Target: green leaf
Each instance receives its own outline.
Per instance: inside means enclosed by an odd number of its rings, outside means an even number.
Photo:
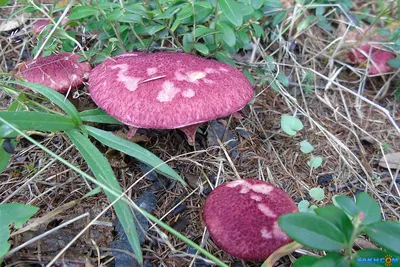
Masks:
[[[4,140],[0,140],[0,173],[6,168],[10,159],[11,155],[4,150],[3,145]]]
[[[395,221],[381,221],[376,223],[372,224],[366,226],[364,230],[367,235],[375,242],[384,248],[394,252],[400,255],[400,223]]]
[[[302,153],[307,154],[312,152],[313,150],[313,146],[306,140],[304,140],[300,142],[300,149]]]
[[[77,128],[76,124],[72,120],[71,118],[61,115],[44,113],[40,112],[23,111],[15,112],[4,111],[0,111],[0,117],[8,122],[13,125],[20,130],[27,130],[48,131],[53,132],[58,131],[62,131]],[[3,134],[0,130],[0,135]],[[1,135],[0,138],[4,138]]]
[[[317,201],[322,201],[324,198],[324,190],[321,188],[313,188],[309,190],[309,193],[312,198]]]
[[[281,73],[280,72],[277,76],[277,80],[285,87],[289,87],[289,80],[287,76]]]
[[[69,20],[77,20],[95,15],[96,16],[100,14],[100,12],[97,8],[90,6],[78,6],[74,8],[73,8],[69,16]]]
[[[297,118],[289,115],[285,115],[285,114],[281,116],[281,127],[283,131],[287,134],[291,136],[295,135],[297,132],[303,129],[303,123]]]
[[[68,130],[66,133],[84,158],[94,175],[102,184],[107,186],[117,194],[122,194],[123,192],[108,161],[98,149],[92,144],[88,138],[84,136],[77,130]],[[140,244],[135,226],[133,215],[129,206],[124,201],[120,200],[114,205],[115,211],[122,226],[125,232],[129,242],[140,264],[143,260]],[[117,199],[114,195],[107,191],[105,192],[111,203]]]
[[[158,32],[162,30],[167,26],[164,25],[151,25],[146,28],[149,35],[153,35]]]
[[[124,14],[121,8],[117,8],[115,9],[106,15],[106,20],[111,21],[117,20]]]
[[[309,205],[310,205],[309,201],[305,200],[301,200],[298,204],[299,213],[300,212],[307,212],[309,209]]]
[[[252,24],[251,24],[254,30],[256,37],[261,38],[259,37],[265,36],[265,32],[263,28],[259,25],[255,23],[254,23]]]
[[[346,196],[339,196],[337,195],[333,197],[333,201],[334,205],[340,207],[351,219],[358,215],[358,214],[360,211],[355,202],[350,198]]]
[[[133,157],[155,169],[157,171],[169,177],[177,180],[183,183],[185,183],[183,179],[169,166],[167,164],[152,153],[144,148],[132,142],[128,141],[109,132],[104,131],[90,126],[83,126],[89,133],[93,137],[105,145],[115,149]]]
[[[224,53],[222,52],[217,52],[215,55],[215,56],[218,61],[226,63],[232,66],[236,67],[236,66],[235,62]]]
[[[181,21],[192,16],[193,16],[193,8],[191,4],[189,3],[187,3],[178,14],[176,19]]]
[[[345,247],[345,238],[338,228],[327,220],[321,217],[311,213],[298,212],[300,213],[295,213],[285,214],[279,217],[278,223],[285,233],[294,240],[304,245],[314,249],[330,251],[338,251]]]
[[[353,225],[352,223],[346,214],[339,208],[335,206],[331,205],[329,206],[322,207],[314,210],[317,215],[327,220],[333,224],[344,234],[347,245],[351,242],[351,238],[353,231]]]
[[[213,11],[213,7],[210,2],[205,1],[203,2],[196,2],[194,5],[195,12],[194,14],[195,18],[195,22],[198,22],[208,17]],[[191,22],[192,24],[192,21]]]
[[[78,125],[82,124],[78,111],[72,103],[66,99],[65,100],[65,96],[46,86],[38,84],[20,81],[8,81],[9,83],[27,87],[32,90],[43,95],[59,107],[71,117],[74,122]]]
[[[8,4],[9,0],[0,0],[0,6],[4,6],[4,5]]]
[[[219,32],[220,30],[220,34],[218,34],[227,45],[232,47],[235,46],[236,42],[236,36],[233,30],[228,24],[222,22],[218,22],[216,27]]]
[[[195,49],[202,54],[206,56],[207,55],[209,54],[209,50],[207,46],[201,43],[195,43],[194,46]]]
[[[82,121],[89,122],[103,123],[112,124],[121,124],[121,122],[120,122],[109,115],[103,110],[101,109],[93,109],[91,110],[86,110],[79,113],[80,117],[81,117]]]
[[[133,23],[142,23],[142,17],[139,15],[131,13],[125,13],[125,14],[117,19],[118,22]]]
[[[356,201],[356,205],[359,211],[360,211],[364,212],[362,222],[365,226],[366,225],[373,223],[378,222],[382,220],[380,207],[377,202],[366,193],[362,192],[357,195]]]
[[[318,262],[319,258],[312,256],[303,256],[298,259],[297,259],[293,265],[293,267],[310,267],[314,264]]]
[[[310,167],[317,168],[320,166],[321,166],[322,162],[323,162],[323,158],[318,156],[312,156],[308,162],[307,163]]]
[[[389,65],[396,69],[400,68],[400,59],[390,59],[392,60],[388,60],[387,63]]]
[[[252,6],[254,9],[258,9],[261,8],[264,3],[264,0],[252,0],[250,1]]]
[[[302,257],[298,260],[297,260],[293,266],[294,267],[350,267],[350,262],[349,264],[348,260],[345,255],[342,254],[337,252],[330,252],[332,253],[328,253],[325,257],[319,258],[308,256]],[[305,258],[304,260],[302,259]]]
[[[352,263],[352,267],[366,267],[364,266],[372,267],[376,267],[391,266],[389,265],[385,265],[387,258],[389,263],[394,263],[394,258],[400,259],[395,255],[391,255],[385,251],[373,249],[362,249],[364,250],[359,250],[351,257],[353,258]]]
[[[32,206],[19,203],[8,203],[6,204],[0,204],[0,216],[1,220],[0,225],[0,262],[5,255],[8,251],[10,247],[8,240],[10,236],[10,231],[9,226],[12,224],[14,228],[19,228],[31,218],[39,209],[39,208]]]
[[[243,22],[243,16],[240,9],[237,7],[236,2],[235,2],[232,0],[220,0],[219,2],[220,8],[222,12],[232,24],[233,24],[237,27],[238,27],[242,26]]]
[[[195,31],[195,34],[196,38],[200,38],[205,36],[208,35],[216,33],[218,33],[218,31],[214,31],[209,28],[202,25],[200,25],[196,27],[194,33]]]

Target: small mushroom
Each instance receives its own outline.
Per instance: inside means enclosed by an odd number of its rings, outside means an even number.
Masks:
[[[89,90],[92,98],[97,105],[109,114],[120,121],[135,128],[164,129],[174,129],[178,128],[185,133],[190,144],[194,145],[194,137],[199,124],[217,118],[226,116],[240,110],[254,98],[254,91],[251,84],[241,72],[229,65],[219,62],[184,53],[159,52],[154,54],[136,53],[123,54],[107,60],[95,67],[91,72],[89,78]]]
[[[46,26],[52,23],[53,22],[49,19],[39,19],[34,23],[32,27],[32,31],[34,34],[38,34],[41,33]],[[64,18],[61,22],[62,26],[63,25],[69,22],[67,18]]]
[[[16,77],[20,78],[28,82],[40,84],[47,86],[61,93],[66,93],[68,90],[76,88],[82,85],[88,78],[91,67],[88,62],[79,62],[79,55],[72,53],[60,53],[60,54],[43,57],[25,62],[20,65],[17,70]]]
[[[278,220],[281,215],[298,211],[296,204],[293,201],[284,191],[266,182],[252,178],[247,178],[223,184],[214,189],[208,197],[204,205],[203,218],[212,239],[221,249],[235,257],[246,260],[264,260],[276,250],[292,241],[281,229],[278,224]]]

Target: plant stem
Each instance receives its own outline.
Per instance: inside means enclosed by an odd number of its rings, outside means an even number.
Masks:
[[[354,228],[350,239],[347,247],[345,250],[345,254],[346,256],[350,256],[352,252],[352,248],[353,248],[356,237],[358,236],[362,229],[362,219],[359,217],[364,215],[363,214],[361,211],[357,216],[354,217],[353,222],[353,226]]]

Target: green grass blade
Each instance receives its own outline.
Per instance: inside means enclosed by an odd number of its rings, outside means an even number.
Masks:
[[[0,173],[6,168],[10,159],[11,155],[5,151],[2,145],[4,140],[0,140]]]
[[[59,107],[71,117],[75,123],[79,125],[83,123],[82,122],[78,111],[72,103],[66,99],[65,100],[65,96],[46,86],[38,84],[28,82],[18,81],[8,81],[9,83],[27,87],[28,88],[34,91],[43,95]]]
[[[66,116],[54,114],[49,114],[40,112],[22,111],[18,112],[0,111],[0,117],[7,121],[11,123],[16,127],[21,130],[51,131],[52,132],[73,129],[77,127],[74,121],[70,118]]]
[[[123,192],[108,161],[98,149],[92,144],[88,138],[83,135],[77,130],[67,130],[67,134],[78,150],[85,159],[89,167],[97,179],[105,185],[106,185],[115,192],[122,194]],[[139,262],[142,263],[143,259],[138,236],[136,230],[133,215],[128,205],[122,201],[118,201],[114,206],[117,215],[123,227],[132,248]],[[112,203],[116,199],[115,195],[105,191],[106,194]]]
[[[80,116],[82,121],[87,122],[103,123],[114,124],[121,124],[121,122],[115,119],[106,113],[104,110],[100,109],[94,109],[90,110],[86,110],[79,113]]]
[[[180,181],[181,183],[185,183],[183,179],[168,165],[163,161],[152,153],[146,149],[134,143],[117,136],[109,132],[104,131],[90,126],[85,125],[84,128],[88,131],[90,135],[105,145],[120,151],[135,158],[144,163],[152,167],[157,171],[173,179]]]

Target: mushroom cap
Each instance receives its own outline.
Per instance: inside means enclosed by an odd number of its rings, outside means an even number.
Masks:
[[[168,52],[160,52],[152,54],[136,53],[123,54],[105,61],[94,68],[91,72],[89,78],[89,91],[95,103],[113,117],[126,124],[138,128],[167,129],[173,129],[201,123],[213,119],[226,116],[243,108],[254,97],[254,91],[251,84],[241,72],[229,65],[213,60],[206,59],[189,54]]]
[[[382,49],[378,46],[375,45],[373,46],[369,44],[364,44],[357,47],[351,49],[351,52],[348,53],[348,57],[352,63],[364,64],[369,61],[369,67],[368,74],[373,75],[387,73],[393,70],[393,68],[387,64],[388,61],[395,58],[393,54],[387,51]],[[364,56],[368,54],[368,57]]]
[[[266,182],[251,178],[226,183],[219,186],[213,190],[206,200],[203,213],[203,218],[211,237],[215,243],[226,252],[236,257],[247,260],[264,260],[277,249],[286,244],[292,241],[280,228],[277,221],[281,215],[298,211],[296,204],[288,196],[284,191]]]
[[[61,93],[67,92],[70,88],[73,89],[82,85],[88,78],[91,67],[88,62],[79,62],[79,57],[77,54],[65,52],[60,54],[43,57],[23,63],[18,69],[16,76],[28,82],[40,84],[47,86]]]

